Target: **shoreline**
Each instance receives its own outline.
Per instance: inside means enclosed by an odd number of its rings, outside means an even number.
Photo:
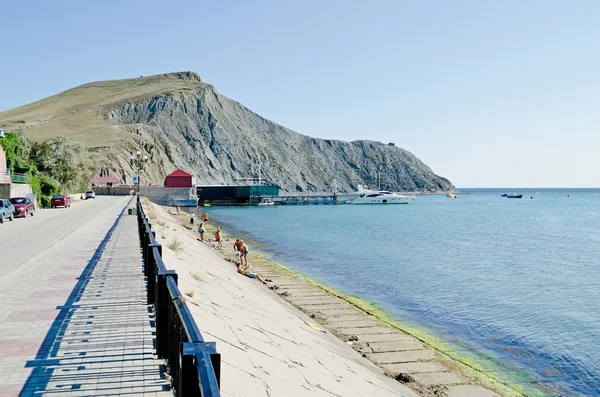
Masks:
[[[383,370],[386,374],[425,396],[445,396],[447,391],[455,385],[481,387],[474,395],[496,395],[489,390],[504,396],[540,396],[545,395],[540,389],[528,390],[525,395],[523,385],[509,380],[496,368],[490,368],[489,363],[494,361],[501,362],[492,358],[487,362],[458,353],[448,343],[424,330],[407,325],[393,318],[384,310],[362,298],[345,294],[335,289],[311,279],[279,263],[270,260],[268,256],[254,250],[250,255],[250,263],[261,277],[275,280],[269,287],[275,294],[318,321],[334,334]],[[354,325],[362,320],[373,321],[384,328],[385,335],[378,335],[390,340],[387,344],[396,343],[392,339],[400,338],[405,348],[392,348],[382,352],[379,343],[367,342],[363,340],[378,339],[366,334],[361,336],[360,332],[370,328],[362,328],[358,326],[350,329],[357,332],[348,332],[348,323],[336,323],[342,315],[352,319]],[[390,363],[378,359],[387,352],[391,354],[397,353],[426,352],[435,351],[435,357],[425,354],[423,359],[409,359],[406,365]],[[216,229],[215,223],[221,227],[224,240],[233,239],[232,234],[218,220],[210,219],[206,235],[207,240]],[[177,220],[187,229],[195,232],[198,222],[191,228],[187,223],[188,213],[177,216],[171,208],[162,206],[164,210]],[[439,374],[455,374],[464,379],[442,379],[441,384],[427,376],[429,370]],[[231,248],[232,241],[224,241],[225,252],[218,250],[225,260],[233,263],[232,254],[227,254]],[[414,372],[414,368],[410,369],[410,364],[433,364],[441,364],[445,368],[431,366],[423,371]],[[320,303],[324,307],[331,304],[336,310],[319,310]],[[326,296],[340,301],[341,306],[335,306],[338,302],[330,301]],[[373,350],[369,345],[377,345],[377,350]],[[416,342],[424,346],[410,345]],[[470,382],[464,381],[465,376]]]

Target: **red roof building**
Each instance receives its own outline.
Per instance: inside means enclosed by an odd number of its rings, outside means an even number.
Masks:
[[[195,184],[195,177],[191,174],[179,169],[170,174],[166,177],[164,186],[167,188],[192,188]]]
[[[96,177],[88,179],[93,186],[110,186],[122,183],[119,179],[113,177],[107,176],[103,177]]]

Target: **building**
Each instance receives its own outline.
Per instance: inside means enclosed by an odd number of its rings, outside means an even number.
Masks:
[[[104,176],[106,177],[96,177],[89,179],[90,183],[91,183],[92,187],[112,187],[121,184],[120,180],[116,178],[108,176]]]
[[[193,175],[186,172],[178,168],[177,170],[170,174],[166,177],[164,185],[166,189],[173,188],[193,188],[195,185],[195,178]]]
[[[279,187],[274,185],[205,185],[196,187],[198,199],[200,204],[222,204],[226,205],[245,204],[254,204],[258,203],[264,198],[271,198],[279,196]]]

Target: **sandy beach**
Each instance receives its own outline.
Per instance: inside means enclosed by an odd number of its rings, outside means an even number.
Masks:
[[[175,215],[175,210],[146,203],[149,217],[162,245],[166,265],[179,273],[179,285],[206,340],[215,340],[223,358],[222,395],[239,396],[302,396],[307,395],[368,396],[522,396],[515,386],[505,385],[496,380],[494,374],[484,374],[476,364],[444,353],[444,343],[418,330],[413,330],[392,320],[382,311],[362,300],[344,295],[301,276],[257,253],[250,254],[249,262],[259,275],[271,281],[266,285],[237,273],[232,239],[223,242],[223,248],[217,249],[215,243],[197,241],[198,218],[191,229],[188,214]],[[210,238],[217,222],[211,221],[204,239]]]

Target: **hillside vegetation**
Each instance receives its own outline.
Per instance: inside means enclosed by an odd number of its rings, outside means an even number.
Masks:
[[[25,106],[0,113],[0,125],[7,129],[20,129],[27,138],[35,142],[43,142],[60,137],[84,146],[96,174],[116,176],[128,184],[135,172],[129,161],[130,153],[140,150],[150,157],[142,181],[162,184],[166,175],[179,167],[196,175],[199,184],[214,184],[231,183],[237,178],[257,177],[259,167],[265,180],[279,185],[286,191],[315,191],[330,190],[334,179],[339,190],[351,191],[361,184],[375,184],[380,171],[383,187],[398,191],[419,191],[430,192],[453,191],[454,187],[448,180],[437,175],[411,153],[394,145],[367,140],[350,142],[318,139],[299,134],[259,116],[237,102],[222,95],[212,86],[203,82],[196,73],[182,72],[132,79],[89,83]]]
[[[61,192],[68,193],[83,191],[89,186],[88,178],[93,172],[93,168],[87,159],[87,154],[83,145],[69,142],[64,138],[58,137],[48,141],[32,142],[19,133],[7,132],[0,142],[6,154],[8,170],[12,173],[23,174],[27,176],[27,181],[31,186],[40,206],[46,207],[50,206],[50,197],[54,194]]]

